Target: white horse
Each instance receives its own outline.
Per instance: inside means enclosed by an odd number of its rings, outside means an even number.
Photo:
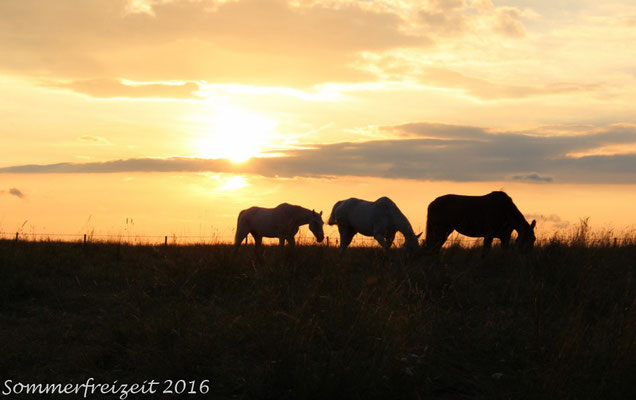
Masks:
[[[291,205],[287,203],[283,203],[274,208],[253,207],[243,210],[239,213],[235,237],[234,250],[236,252],[242,241],[250,234],[254,237],[256,249],[260,247],[262,242],[262,237],[278,238],[281,246],[287,241],[290,246],[294,246],[295,242],[294,236],[298,231],[301,225],[309,224],[309,228],[318,242],[322,242],[324,238],[322,214],[296,205]]]
[[[405,248],[410,252],[415,251],[419,246],[418,240],[421,234],[415,235],[409,221],[392,200],[386,197],[382,197],[374,202],[367,201],[355,198],[351,198],[337,202],[333,207],[328,223],[330,225],[337,224],[340,235],[340,251],[343,255],[356,233],[374,237],[383,248],[388,251],[394,240],[396,232],[401,232],[405,238]]]

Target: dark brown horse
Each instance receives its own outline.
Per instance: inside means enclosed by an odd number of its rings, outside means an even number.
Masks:
[[[513,230],[517,231],[518,236],[517,243],[521,248],[528,249],[532,248],[536,239],[534,232],[536,220],[529,224],[508,195],[500,190],[483,196],[446,195],[436,198],[428,207],[425,248],[433,252],[438,252],[453,230],[470,237],[484,237],[484,252],[491,247],[493,238],[499,238],[503,247],[507,247]]]

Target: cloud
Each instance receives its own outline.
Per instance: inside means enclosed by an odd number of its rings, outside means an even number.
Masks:
[[[524,98],[534,96],[582,92],[597,89],[599,85],[561,82],[531,86],[527,85],[514,85],[497,83],[482,79],[467,76],[449,69],[431,67],[427,67],[422,69],[420,73],[416,74],[421,84],[446,88],[459,89],[474,97],[487,100],[495,99],[518,98]]]
[[[409,123],[390,127],[382,127],[383,131],[402,137],[424,137],[442,139],[470,139],[475,140],[488,138],[488,131],[483,128],[478,127],[433,123]]]
[[[23,199],[25,198],[25,194],[20,190],[16,188],[10,188],[9,190],[5,191],[0,191],[0,195],[5,194],[7,194]]]
[[[489,2],[446,1],[438,0],[402,7],[381,2],[329,1],[296,2],[285,0],[182,1],[64,0],[45,2],[34,0],[3,0],[0,4],[0,55],[3,60],[1,71],[66,81],[59,86],[96,97],[161,97],[192,98],[194,90],[160,87],[127,87],[117,80],[123,78],[141,81],[206,81],[210,83],[238,83],[268,86],[288,86],[305,87],[327,82],[356,82],[378,79],[375,75],[359,67],[360,55],[367,53],[381,54],[390,50],[407,48],[430,49],[436,42],[445,43],[451,37],[460,40],[465,35],[522,37],[526,32],[522,22],[528,11],[512,7],[495,7]],[[416,18],[409,18],[409,9],[415,9]]]
[[[19,190],[20,189],[14,188],[10,188],[8,193],[19,198],[23,198],[25,197],[24,193]]]
[[[522,38],[526,36],[526,30],[523,22],[523,18],[535,17],[536,13],[529,9],[523,9],[507,6],[495,6],[490,0],[469,2],[461,0],[430,0],[418,12],[419,22],[431,34],[442,37],[460,37],[470,34],[491,34],[511,38]]]
[[[545,227],[546,225],[550,225],[554,228],[559,229],[564,229],[570,227],[570,221],[564,220],[559,216],[555,214],[546,215],[540,214],[526,214],[525,216],[527,220],[536,220],[539,225]]]
[[[116,79],[90,79],[86,80],[79,80],[68,83],[48,83],[43,86],[67,89],[96,98],[164,98],[187,99],[200,99],[201,97],[195,94],[200,88],[198,84],[193,82],[171,83],[142,83],[128,84]]]
[[[519,180],[528,182],[636,183],[636,154],[621,154],[572,157],[571,153],[612,144],[636,143],[636,125],[613,125],[567,136],[542,136],[537,132],[518,133],[514,132],[496,133],[477,127],[421,123],[381,128],[387,132],[402,132],[394,139],[314,145],[310,148],[286,150],[283,157],[254,158],[244,164],[235,164],[227,160],[215,160],[196,158],[144,158],[85,163],[63,163],[43,165],[24,165],[0,168],[0,173],[100,173],[123,172],[226,172],[254,174],[272,177],[323,176],[340,176],[344,175],[424,180],[485,181]]]
[[[418,14],[420,21],[427,30],[434,32],[438,35],[443,36],[456,36],[465,33],[468,28],[469,16],[465,12],[467,8],[462,0],[450,0],[446,1],[438,0],[433,0],[428,3],[428,7],[421,9]]]
[[[46,164],[42,165],[34,164],[0,168],[0,173],[106,173],[129,172],[205,172],[209,171],[224,172],[231,172],[234,170],[232,164],[229,160],[218,160],[194,158],[190,158],[172,157],[173,158],[144,158],[117,160],[102,162],[76,163],[66,163]]]
[[[210,83],[242,83],[246,84],[304,86],[330,81],[358,81],[368,79],[371,75],[350,66],[356,54],[367,51],[378,52],[403,46],[425,46],[431,43],[425,36],[405,33],[406,20],[394,12],[363,7],[360,3],[328,4],[318,2],[291,4],[283,0],[201,1],[159,1],[140,8],[141,12],[131,12],[131,3],[124,0],[63,0],[52,2],[32,0],[5,0],[0,3],[0,53],[2,70],[21,75],[27,74],[71,80],[71,88],[93,95],[110,97],[114,89],[124,89],[111,81],[119,77],[141,81],[206,81]],[[97,76],[107,80],[94,82]]]
[[[84,135],[80,137],[77,139],[83,142],[84,142],[103,145],[108,145],[112,143],[106,139],[102,137],[89,135]]]
[[[496,11],[495,30],[505,36],[516,38],[520,38],[526,36],[525,28],[521,20],[522,14],[520,10],[512,7],[501,7]]]
[[[600,89],[603,85],[592,83],[560,82],[550,82],[531,85],[500,83],[464,74],[449,68],[434,66],[411,61],[407,58],[399,58],[393,55],[387,55],[373,60],[373,65],[390,79],[399,80],[410,80],[424,86],[445,89],[451,89],[463,92],[467,95],[482,100],[511,99],[518,99],[536,96],[556,95],[576,93],[591,92]]]
[[[531,174],[521,175],[515,175],[510,178],[513,180],[521,181],[534,182],[552,182],[554,178],[547,176],[542,176],[536,173],[529,173]]]

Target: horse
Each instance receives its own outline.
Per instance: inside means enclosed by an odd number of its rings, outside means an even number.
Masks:
[[[373,202],[367,201],[355,198],[351,198],[336,202],[333,207],[328,223],[330,225],[337,225],[340,236],[340,254],[343,255],[356,233],[374,237],[379,244],[387,251],[392,245],[396,232],[401,232],[405,238],[404,247],[412,254],[419,246],[418,240],[421,234],[415,235],[409,221],[389,197],[382,197]]]
[[[294,237],[302,225],[309,224],[309,228],[316,238],[317,242],[321,242],[324,238],[322,212],[318,213],[300,206],[283,203],[274,208],[252,207],[241,211],[238,215],[234,246],[234,252],[236,253],[242,241],[250,234],[253,236],[256,249],[260,248],[263,237],[278,238],[280,246],[284,246],[286,240],[290,247],[295,246],[295,241]]]
[[[507,249],[513,229],[517,231],[518,237],[516,242],[520,248],[527,250],[532,248],[536,239],[534,231],[537,223],[534,219],[530,225],[508,195],[502,191],[495,191],[486,195],[480,196],[469,196],[449,194],[437,198],[429,204],[426,229],[425,247],[432,252],[438,252],[449,236],[454,230],[466,236],[484,238],[483,247],[484,255],[491,247],[493,238],[499,238],[502,246]]]

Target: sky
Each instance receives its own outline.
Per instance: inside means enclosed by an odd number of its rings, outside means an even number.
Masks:
[[[633,1],[541,0],[62,0],[56,1],[3,0],[0,5],[0,233],[43,233],[215,237],[223,242],[231,240],[239,210],[255,205],[271,207],[285,201],[329,213],[334,202],[351,197],[370,200],[389,195],[420,232],[425,226],[427,204],[438,196],[449,193],[477,195],[505,189],[528,219],[536,218],[541,236],[573,228],[585,217],[597,230],[631,231],[636,224],[636,45],[636,5]],[[325,227],[326,235],[338,236],[333,227]]]

